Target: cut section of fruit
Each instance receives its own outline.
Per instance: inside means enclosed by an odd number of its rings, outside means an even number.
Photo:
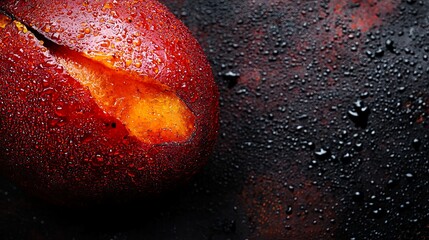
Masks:
[[[173,142],[183,142],[189,140],[195,129],[195,116],[186,105],[168,86],[161,84],[150,78],[138,76],[127,72],[112,69],[108,67],[103,63],[90,59],[76,52],[70,50],[64,47],[55,45],[47,47],[56,58],[58,62],[62,65],[69,75],[80,82],[84,86],[88,88],[95,100],[102,110],[115,117],[123,123],[129,131],[131,135],[135,136],[143,142],[149,144],[157,144]]]

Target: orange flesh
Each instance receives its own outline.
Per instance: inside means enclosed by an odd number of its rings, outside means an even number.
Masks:
[[[127,72],[123,72],[109,68],[103,63],[87,58],[76,52],[71,51],[60,46],[56,46],[49,48],[58,61],[73,78],[77,80],[84,86],[88,88],[91,94],[101,109],[120,120],[126,127],[131,135],[135,136],[144,143],[151,144],[158,144],[172,142],[183,142],[190,139],[195,129],[195,116],[179,97],[165,85],[159,83],[152,79],[131,74]]]

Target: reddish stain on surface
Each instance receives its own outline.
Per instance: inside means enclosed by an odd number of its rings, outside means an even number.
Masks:
[[[261,69],[247,68],[241,70],[242,74],[242,75],[239,79],[239,83],[242,84],[243,84],[251,88],[251,89],[255,89],[260,83],[262,77],[261,76]]]
[[[250,178],[241,194],[241,201],[250,224],[253,234],[250,239],[303,239],[303,236],[310,237],[309,239],[320,237],[324,239],[331,239],[336,227],[333,219],[335,218],[334,209],[331,208],[333,199],[321,189],[313,185],[310,180],[302,176],[297,179],[289,181],[287,185],[279,181],[279,177],[268,175],[260,175]],[[292,190],[289,186],[295,186]]]
[[[290,80],[297,76],[297,81],[314,76],[303,76],[306,71],[306,66],[313,64],[311,59],[307,59],[304,55],[311,51],[317,51],[320,47],[325,48],[317,56],[319,66],[330,71],[335,71],[340,56],[359,65],[359,59],[354,53],[350,53],[351,44],[358,41],[355,33],[351,34],[353,39],[349,39],[349,35],[344,37],[345,27],[349,30],[366,32],[383,24],[396,9],[401,0],[332,0],[327,4],[327,8],[316,6],[304,1],[276,0],[265,1],[255,0],[247,0],[242,8],[249,8],[253,10],[236,15],[236,21],[250,19],[256,16],[262,18],[267,15],[260,11],[261,7],[268,5],[270,10],[283,12],[285,15],[277,15],[270,19],[271,25],[261,25],[259,21],[252,22],[255,26],[249,32],[240,25],[230,29],[238,29],[238,35],[249,36],[245,44],[239,45],[237,52],[241,51],[244,53],[242,59],[236,68],[240,70],[241,76],[237,84],[245,86],[252,90],[261,85],[260,79],[265,78],[272,84],[279,75],[288,76],[275,83],[283,86],[289,84]],[[279,33],[276,37],[283,37],[289,46],[284,48],[284,52],[277,55],[277,61],[272,61],[272,49],[265,48],[265,42],[274,39],[271,28],[277,28]],[[336,87],[338,82],[331,76],[323,80],[328,87]],[[290,98],[297,95],[301,90],[295,87],[294,94],[289,95]],[[263,55],[255,56],[255,52]],[[287,59],[286,67],[284,67],[285,59]],[[271,39],[266,37],[271,35]],[[289,30],[292,34],[288,35]],[[253,64],[248,65],[249,61]],[[268,70],[265,66],[269,66]]]
[[[350,22],[349,26],[353,29],[359,29],[365,33],[373,27],[378,26],[382,23],[382,17],[390,13],[399,5],[400,1],[398,0],[334,0],[330,2],[330,6],[333,10],[334,16],[342,18],[350,18]]]

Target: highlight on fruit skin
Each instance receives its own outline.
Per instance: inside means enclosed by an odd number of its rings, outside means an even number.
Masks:
[[[189,31],[168,9],[155,0],[143,1],[126,0],[119,3],[108,1],[61,1],[43,0],[29,1],[5,0],[0,3],[0,130],[0,173],[27,191],[56,204],[75,205],[106,201],[120,201],[139,196],[158,194],[173,187],[184,183],[204,166],[212,151],[218,132],[218,91],[208,62],[201,48]]]

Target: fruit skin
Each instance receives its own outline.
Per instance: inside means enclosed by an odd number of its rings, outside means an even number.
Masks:
[[[0,137],[0,168],[1,174],[31,193],[56,204],[65,205],[76,205],[113,200],[120,201],[139,196],[153,195],[185,182],[204,166],[216,141],[218,129],[218,91],[209,65],[200,46],[183,24],[161,4],[152,0],[139,1],[127,0],[116,3],[100,1],[55,1],[45,0],[29,1],[3,0],[0,4],[2,10],[33,30],[21,26],[15,21],[0,27]],[[136,73],[141,76],[147,76],[171,88],[195,115],[195,131],[188,141],[152,145],[144,143],[130,134],[122,123],[100,109],[87,89],[69,75],[32,32],[36,31],[50,41],[77,52],[115,55],[110,64],[112,68]]]

